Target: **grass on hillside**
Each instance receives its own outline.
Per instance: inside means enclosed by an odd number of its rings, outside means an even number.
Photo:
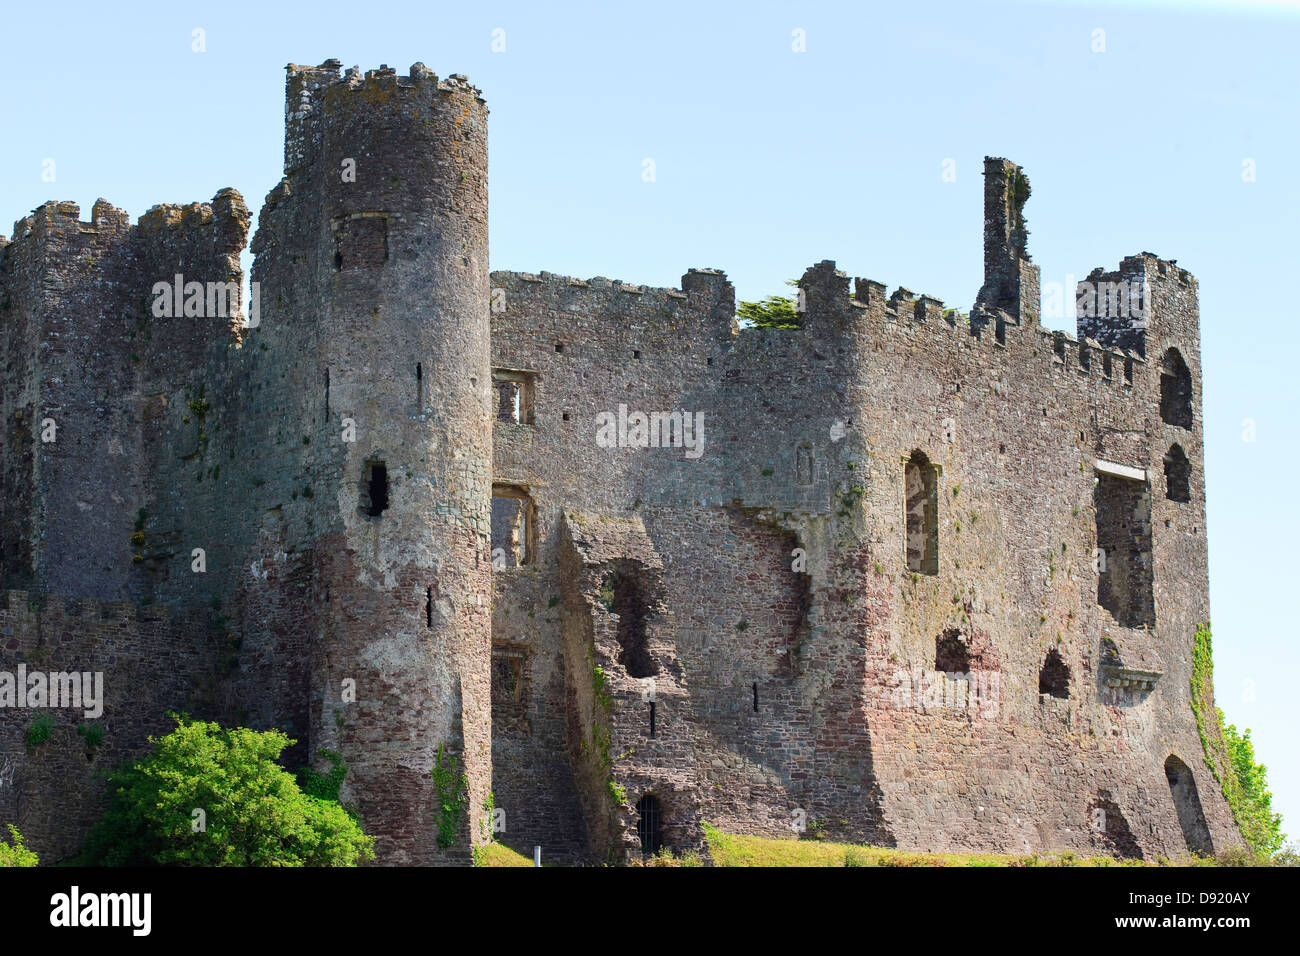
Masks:
[[[703,827],[714,866],[723,867],[1140,867],[1163,866],[1297,866],[1297,853],[1280,854],[1271,861],[1257,857],[1244,850],[1228,850],[1216,857],[1187,856],[1174,860],[1159,857],[1155,862],[1100,856],[1087,857],[1068,851],[1023,856],[989,853],[926,853],[818,840],[781,839],[723,833],[706,823]],[[532,859],[493,842],[478,849],[475,853],[476,865],[493,867],[532,866]],[[702,861],[693,851],[676,858],[666,851],[646,861],[632,861],[633,866],[700,866]]]
[[[813,840],[778,839],[750,836],[725,834],[704,823],[704,828],[715,867],[843,867],[847,866],[942,867],[1078,866],[1097,867],[1153,865],[1134,860],[1118,860],[1108,856],[1082,857],[1070,852],[1025,857],[988,853],[914,853],[878,847]]]
[[[478,867],[534,867],[533,859],[496,842],[491,842],[475,848],[474,853],[474,865]]]

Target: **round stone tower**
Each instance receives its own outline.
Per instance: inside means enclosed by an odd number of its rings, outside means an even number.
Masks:
[[[486,105],[461,75],[441,81],[418,63],[404,77],[385,67],[361,75],[330,60],[319,67],[288,67],[284,180],[270,196],[255,245],[263,322],[253,335],[283,351],[281,379],[294,384],[269,388],[308,419],[290,441],[311,485],[308,525],[298,536],[311,551],[313,616],[311,751],[336,750],[348,765],[341,799],[358,807],[365,830],[377,838],[377,861],[386,864],[467,863],[490,786],[490,573],[491,455]]]

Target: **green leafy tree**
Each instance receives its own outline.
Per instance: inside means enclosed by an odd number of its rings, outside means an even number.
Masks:
[[[295,779],[277,761],[284,749],[295,742],[279,731],[260,732],[241,727],[229,729],[173,715],[178,727],[163,738],[149,738],[154,750],[130,766],[109,776],[110,805],[88,838],[83,862],[90,865],[353,866],[373,858],[373,841],[337,802],[303,793]]]
[[[796,307],[796,300],[791,297],[774,295],[757,302],[745,301],[738,303],[737,310],[738,319],[755,327],[782,329],[797,329],[801,327],[800,317]],[[798,286],[797,280],[787,280],[786,286]]]
[[[1266,766],[1256,763],[1249,729],[1239,734],[1234,725],[1225,723],[1223,713],[1219,708],[1218,714],[1227,746],[1229,767],[1237,779],[1240,795],[1235,811],[1244,839],[1256,851],[1272,855],[1281,849],[1287,840],[1281,829],[1282,815],[1271,810],[1272,795],[1268,788]]]
[[[7,828],[10,834],[12,845],[0,838],[0,868],[13,867],[34,867],[38,865],[38,858],[36,854],[25,847],[20,832],[10,823]]]

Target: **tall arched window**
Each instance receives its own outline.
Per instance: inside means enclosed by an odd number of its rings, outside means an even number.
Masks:
[[[915,451],[905,465],[906,558],[909,570],[932,575],[938,573],[938,532],[937,469],[923,452]]]
[[[1160,412],[1162,420],[1169,424],[1185,428],[1192,428],[1192,389],[1191,374],[1180,352],[1175,348],[1170,347],[1165,353],[1160,368],[1160,383],[1161,387]]]

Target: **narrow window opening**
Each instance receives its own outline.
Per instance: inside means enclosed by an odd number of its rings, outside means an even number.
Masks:
[[[1127,357],[1124,362],[1124,376],[1126,384],[1132,384],[1133,378],[1133,360]]]
[[[922,452],[913,453],[905,467],[906,533],[906,554],[908,569],[930,575],[938,574],[938,519],[937,480],[938,470]]]
[[[557,343],[555,346],[555,353],[563,353],[564,347],[562,343]]]
[[[570,415],[567,411],[562,414],[562,421],[570,421]]]
[[[1161,364],[1160,377],[1161,394],[1160,403],[1160,414],[1163,421],[1174,426],[1186,428],[1192,428],[1192,388],[1190,371],[1177,348],[1171,348],[1166,351]]]
[[[643,854],[648,857],[657,854],[663,845],[662,820],[662,812],[659,800],[653,795],[645,795],[635,804],[638,815],[637,830]]]
[[[935,670],[946,673],[968,673],[971,668],[971,657],[966,637],[961,631],[954,629],[947,629],[936,640]]]
[[[1183,450],[1180,445],[1174,444],[1164,459],[1164,470],[1166,482],[1166,494],[1168,499],[1178,502],[1190,502],[1190,464]]]
[[[426,626],[429,630],[433,628],[433,608],[434,604],[433,593],[433,587],[431,586],[426,589],[426,605],[425,609],[426,619]]]
[[[634,359],[641,359],[641,354],[640,350],[634,350],[633,355]]]
[[[1107,378],[1112,378],[1113,370],[1112,356],[1108,353],[1103,353],[1103,375]]]
[[[416,370],[417,392],[417,412],[422,413],[424,408],[424,386],[422,374],[422,363],[417,363]]]
[[[796,484],[802,486],[809,486],[813,484],[813,471],[814,455],[812,446],[805,442],[796,447]]]
[[[1151,515],[1150,493],[1145,483],[1107,473],[1099,473],[1094,490],[1096,518],[1097,547],[1101,555],[1098,578],[1098,604],[1110,612],[1118,623],[1127,627],[1151,626],[1155,624],[1153,589]]]
[[[330,416],[330,372],[327,366],[324,375],[324,388],[325,410],[325,422],[328,423]]]
[[[656,735],[656,703],[652,700],[649,704],[649,714],[650,736],[653,739]]]
[[[756,714],[759,710],[758,682],[752,682],[753,710]]]
[[[494,484],[492,489],[491,550],[493,567],[513,568],[534,563],[537,542],[535,508],[527,490],[521,486]]]
[[[389,486],[386,465],[382,460],[367,460],[364,465],[361,497],[359,508],[364,515],[373,518],[378,517],[389,507]]]
[[[1052,648],[1048,652],[1039,674],[1039,693],[1062,699],[1069,699],[1069,686],[1070,672],[1056,648]]]

